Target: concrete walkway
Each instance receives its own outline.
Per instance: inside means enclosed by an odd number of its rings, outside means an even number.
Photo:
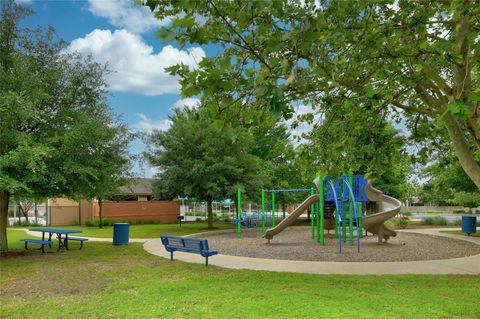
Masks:
[[[453,259],[418,261],[398,262],[325,262],[281,260],[233,256],[220,254],[209,259],[209,264],[225,268],[236,269],[245,269],[286,272],[317,274],[343,274],[366,275],[405,274],[457,274],[476,275],[480,274],[480,255]],[[401,231],[466,240],[480,245],[480,238],[471,237],[441,233],[442,230],[458,230],[449,228],[447,229],[437,229],[403,230]],[[159,239],[152,239],[145,242],[143,246],[146,251],[152,254],[165,258],[169,258],[169,253],[164,248]],[[174,252],[174,259],[192,263],[204,264],[204,258],[198,255],[181,252]]]
[[[461,231],[461,228],[431,228],[427,229],[411,229],[397,230],[395,231],[410,233],[415,233],[428,235],[444,237],[458,239],[475,243],[480,245],[480,237],[477,237],[460,235],[445,233],[447,231]],[[477,226],[477,232],[479,232],[478,228]]]

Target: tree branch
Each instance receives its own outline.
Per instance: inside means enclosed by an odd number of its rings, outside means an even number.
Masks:
[[[445,82],[443,78],[440,77],[438,73],[433,70],[428,64],[421,60],[419,60],[419,62],[422,66],[422,73],[425,75],[434,82],[445,95],[450,96],[452,95],[452,88]]]
[[[227,25],[231,31],[235,33],[248,49],[248,51],[254,55],[259,61],[269,69],[269,71],[273,71],[270,65],[266,62],[266,60],[257,53],[254,48],[250,47],[249,43],[246,40],[234,27],[226,17],[222,15],[220,11],[211,0],[207,1],[214,9],[218,15]]]
[[[416,107],[408,106],[410,105],[405,105],[395,101],[391,101],[390,104],[394,105],[396,107],[404,110],[410,112],[418,113],[428,115],[434,115],[440,113],[437,111],[429,110],[425,109],[421,109]]]

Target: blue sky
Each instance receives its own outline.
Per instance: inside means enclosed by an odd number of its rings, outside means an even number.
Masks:
[[[177,79],[165,73],[164,68],[181,62],[195,68],[202,57],[214,51],[213,47],[198,47],[182,48],[164,44],[155,36],[155,32],[163,25],[168,24],[168,21],[158,21],[147,8],[137,7],[129,0],[38,1],[26,0],[17,0],[17,3],[35,10],[35,14],[27,18],[23,23],[24,27],[53,26],[60,37],[69,43],[68,50],[87,55],[91,54],[97,61],[107,64],[112,73],[106,77],[109,88],[108,100],[115,112],[122,115],[123,119],[132,129],[148,132],[154,129],[167,129],[169,124],[168,117],[173,106],[194,105],[197,101],[191,98],[182,100],[179,95],[179,87]],[[139,153],[146,148],[139,140],[131,144],[131,153]],[[141,169],[137,166],[134,170],[140,175],[150,177],[154,171],[148,167]]]

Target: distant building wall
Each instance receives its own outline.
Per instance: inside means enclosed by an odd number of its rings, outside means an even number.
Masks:
[[[78,204],[75,206],[64,206],[52,205],[50,208],[51,215],[50,222],[52,226],[58,226],[67,225],[78,224],[79,220],[79,208]]]
[[[50,211],[51,215],[50,220],[50,224],[53,226],[57,226],[77,224],[84,224],[85,220],[93,218],[93,205],[91,201],[85,200],[80,200],[80,202],[74,201],[68,199],[62,198],[58,198],[51,201]]]
[[[133,220],[148,220],[159,221],[165,223],[172,223],[176,222],[176,218],[180,213],[180,201],[113,201],[111,202],[103,202],[103,208],[102,217],[114,220],[126,221]],[[98,203],[95,203],[94,208],[94,218],[98,218]]]

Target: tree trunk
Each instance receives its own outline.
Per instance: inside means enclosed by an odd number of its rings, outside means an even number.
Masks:
[[[34,212],[35,220],[35,224],[38,224],[38,207],[36,201],[34,204]]]
[[[450,114],[446,114],[443,119],[457,156],[462,167],[465,172],[480,190],[480,167],[475,159],[471,150],[470,149],[466,139],[458,121]]]
[[[4,253],[8,251],[7,233],[8,217],[8,207],[9,203],[10,193],[6,191],[0,191],[0,253]]]
[[[15,204],[18,210],[18,224],[19,228],[21,226],[21,222],[22,208],[20,204],[20,201],[15,200],[14,206]]]
[[[82,220],[81,216],[82,218],[81,214],[82,210],[81,209],[81,200],[79,200],[78,205],[78,224],[81,225],[82,225]]]
[[[19,205],[21,214],[22,214],[25,219],[25,222],[28,222],[28,212],[20,203]]]
[[[101,198],[98,199],[99,209],[99,228],[103,228],[102,221],[102,214],[103,202]]]
[[[212,198],[208,198],[207,201],[207,213],[208,229],[212,229],[213,227],[213,217],[212,204],[213,200]]]

